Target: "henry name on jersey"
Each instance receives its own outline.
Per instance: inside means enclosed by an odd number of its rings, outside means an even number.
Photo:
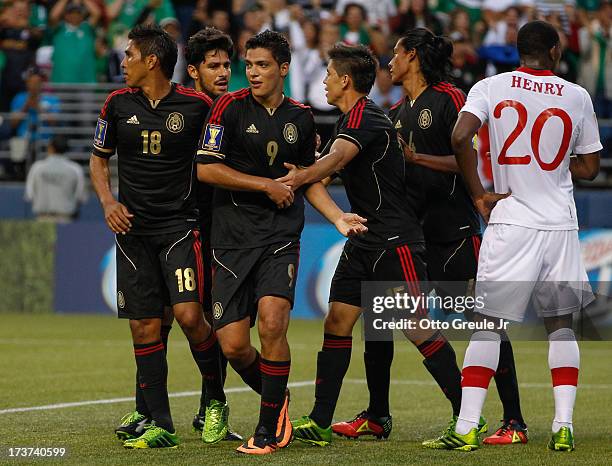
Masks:
[[[552,95],[563,96],[562,92],[565,86],[561,84],[555,83],[550,83],[538,82],[519,76],[513,75],[512,80],[511,87],[517,87],[526,90],[534,92],[541,93],[548,95]]]

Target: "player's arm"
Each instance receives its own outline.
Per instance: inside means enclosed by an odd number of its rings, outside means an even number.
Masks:
[[[595,179],[599,172],[600,168],[600,152],[595,152],[597,153],[583,154],[570,157],[570,166],[569,168],[573,179],[578,180],[586,180],[591,181]]]
[[[246,174],[232,168],[222,163],[208,163],[206,164],[198,163],[197,170],[197,175],[199,180],[219,188],[235,191],[243,191],[260,192],[264,193],[280,208],[284,208],[288,207],[293,203],[294,195],[290,188],[284,184],[268,178],[255,176]]]
[[[436,156],[414,152],[398,133],[398,139],[403,150],[404,157],[407,162],[426,167],[438,171],[452,173],[459,173],[460,171],[456,160],[455,155]]]
[[[510,193],[501,194],[486,192],[481,182],[477,169],[477,158],[473,149],[473,138],[481,125],[481,120],[475,115],[467,111],[462,111],[459,115],[451,139],[457,162],[464,180],[476,207],[487,223],[493,208],[498,201],[509,196]]]
[[[331,197],[323,183],[318,182],[309,186],[305,191],[305,195],[310,204],[326,218],[331,223],[335,226],[339,233],[346,237],[362,234],[367,232],[367,227],[364,225],[368,220],[353,213],[346,213],[342,211]]]
[[[328,154],[322,157],[309,167],[305,168],[299,168],[294,165],[286,163],[285,166],[290,170],[288,174],[276,180],[291,186],[294,191],[306,184],[315,183],[324,179],[339,171],[343,168],[359,153],[360,149],[358,145],[346,139],[338,137],[333,143]]]

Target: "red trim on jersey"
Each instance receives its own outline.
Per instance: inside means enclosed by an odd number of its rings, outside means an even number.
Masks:
[[[182,95],[194,96],[204,101],[210,106],[212,105],[212,100],[210,97],[203,93],[190,88],[185,87],[181,85],[176,85],[175,91]]]
[[[564,385],[577,386],[578,379],[579,369],[575,367],[560,367],[551,369],[552,381],[553,387]]]
[[[198,288],[199,302],[203,304],[204,298],[204,281],[203,260],[201,246],[199,239],[199,232],[195,230],[192,231],[194,238],[193,247],[196,259],[198,278]]]
[[[306,109],[311,109],[311,107],[300,102],[292,98],[288,97],[287,100],[291,103],[301,108]]]
[[[553,72],[550,70],[544,70],[534,69],[527,67],[520,67],[516,69],[516,71],[530,74],[536,76],[555,76]]]
[[[441,82],[431,87],[436,91],[446,93],[450,95],[453,101],[458,112],[460,111],[463,106],[465,102],[465,97],[459,89],[452,85],[446,82]]]
[[[488,389],[491,378],[495,375],[495,371],[487,367],[479,366],[469,366],[463,368],[462,372],[461,385],[462,388],[467,387],[474,387]]]
[[[107,97],[100,113],[100,117],[103,118],[106,116],[106,111],[111,99],[115,96],[127,93],[132,93],[136,91],[136,89],[127,87],[125,88],[119,89],[110,93]]]
[[[247,97],[250,93],[250,89],[245,87],[244,89],[230,93],[225,94],[220,97],[214,110],[209,123],[215,124],[219,124],[221,120],[222,114],[232,101],[237,100],[241,100]]]
[[[474,254],[477,261],[478,261],[479,257],[479,253],[480,249],[481,241],[480,237],[477,235],[473,235],[472,238]]]
[[[349,120],[347,128],[352,129],[358,129],[360,125],[362,120],[363,110],[367,100],[363,99],[354,106],[350,113]]]
[[[404,102],[405,98],[402,98],[392,106],[391,105],[390,110],[394,110],[400,106]]]

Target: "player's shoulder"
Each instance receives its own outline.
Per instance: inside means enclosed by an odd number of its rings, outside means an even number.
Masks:
[[[379,129],[383,126],[392,125],[390,120],[381,107],[379,106],[368,97],[364,97],[357,102],[349,112],[345,125],[348,129]]]
[[[217,98],[214,102],[210,119],[210,123],[216,124],[220,124],[222,116],[226,115],[230,112],[234,112],[238,108],[246,103],[246,99],[250,94],[250,88],[244,88],[236,91],[226,93]]]
[[[104,104],[102,108],[101,115],[104,118],[106,115],[110,104],[116,105],[119,102],[125,101],[138,92],[138,88],[124,87],[111,92],[107,96],[105,100]]]
[[[187,100],[194,100],[198,101],[203,102],[210,107],[213,101],[209,96],[202,92],[196,90],[192,88],[189,88],[179,84],[175,84],[175,90],[176,94]]]
[[[437,94],[437,98],[441,98],[446,100],[447,102],[451,102],[456,108],[459,112],[465,102],[466,97],[464,92],[453,84],[445,81],[441,81],[431,86],[431,89]]]
[[[314,126],[314,116],[311,107],[293,98],[287,97],[286,101],[287,103],[287,109],[291,119],[295,118],[301,122],[311,122]]]
[[[392,112],[398,111],[407,98],[403,97],[390,107],[389,111]]]

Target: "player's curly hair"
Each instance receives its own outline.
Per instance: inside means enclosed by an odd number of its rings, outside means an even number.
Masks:
[[[128,34],[128,38],[134,42],[140,51],[142,59],[149,55],[154,55],[159,59],[161,71],[167,79],[171,80],[178,57],[177,44],[160,26],[153,24],[141,24],[134,27]]]
[[[451,41],[446,37],[434,35],[430,30],[423,28],[414,28],[398,41],[405,51],[415,50],[420,62],[421,71],[428,85],[433,85],[443,81],[448,81],[452,67],[451,58],[453,51],[453,46]]]
[[[340,75],[346,75],[350,76],[355,90],[360,93],[367,94],[369,93],[375,81],[378,65],[378,61],[370,49],[362,45],[352,46],[341,43],[337,43],[328,52],[329,59],[333,61],[333,66],[336,72]]]
[[[245,50],[260,48],[266,49],[270,51],[273,57],[279,66],[284,63],[291,63],[291,52],[289,43],[283,34],[275,31],[266,30],[255,35],[248,39],[245,45]]]
[[[231,59],[234,49],[232,39],[226,34],[214,27],[206,27],[190,37],[185,50],[185,57],[188,64],[196,66],[204,61],[207,53],[211,51],[218,50],[225,51]]]

